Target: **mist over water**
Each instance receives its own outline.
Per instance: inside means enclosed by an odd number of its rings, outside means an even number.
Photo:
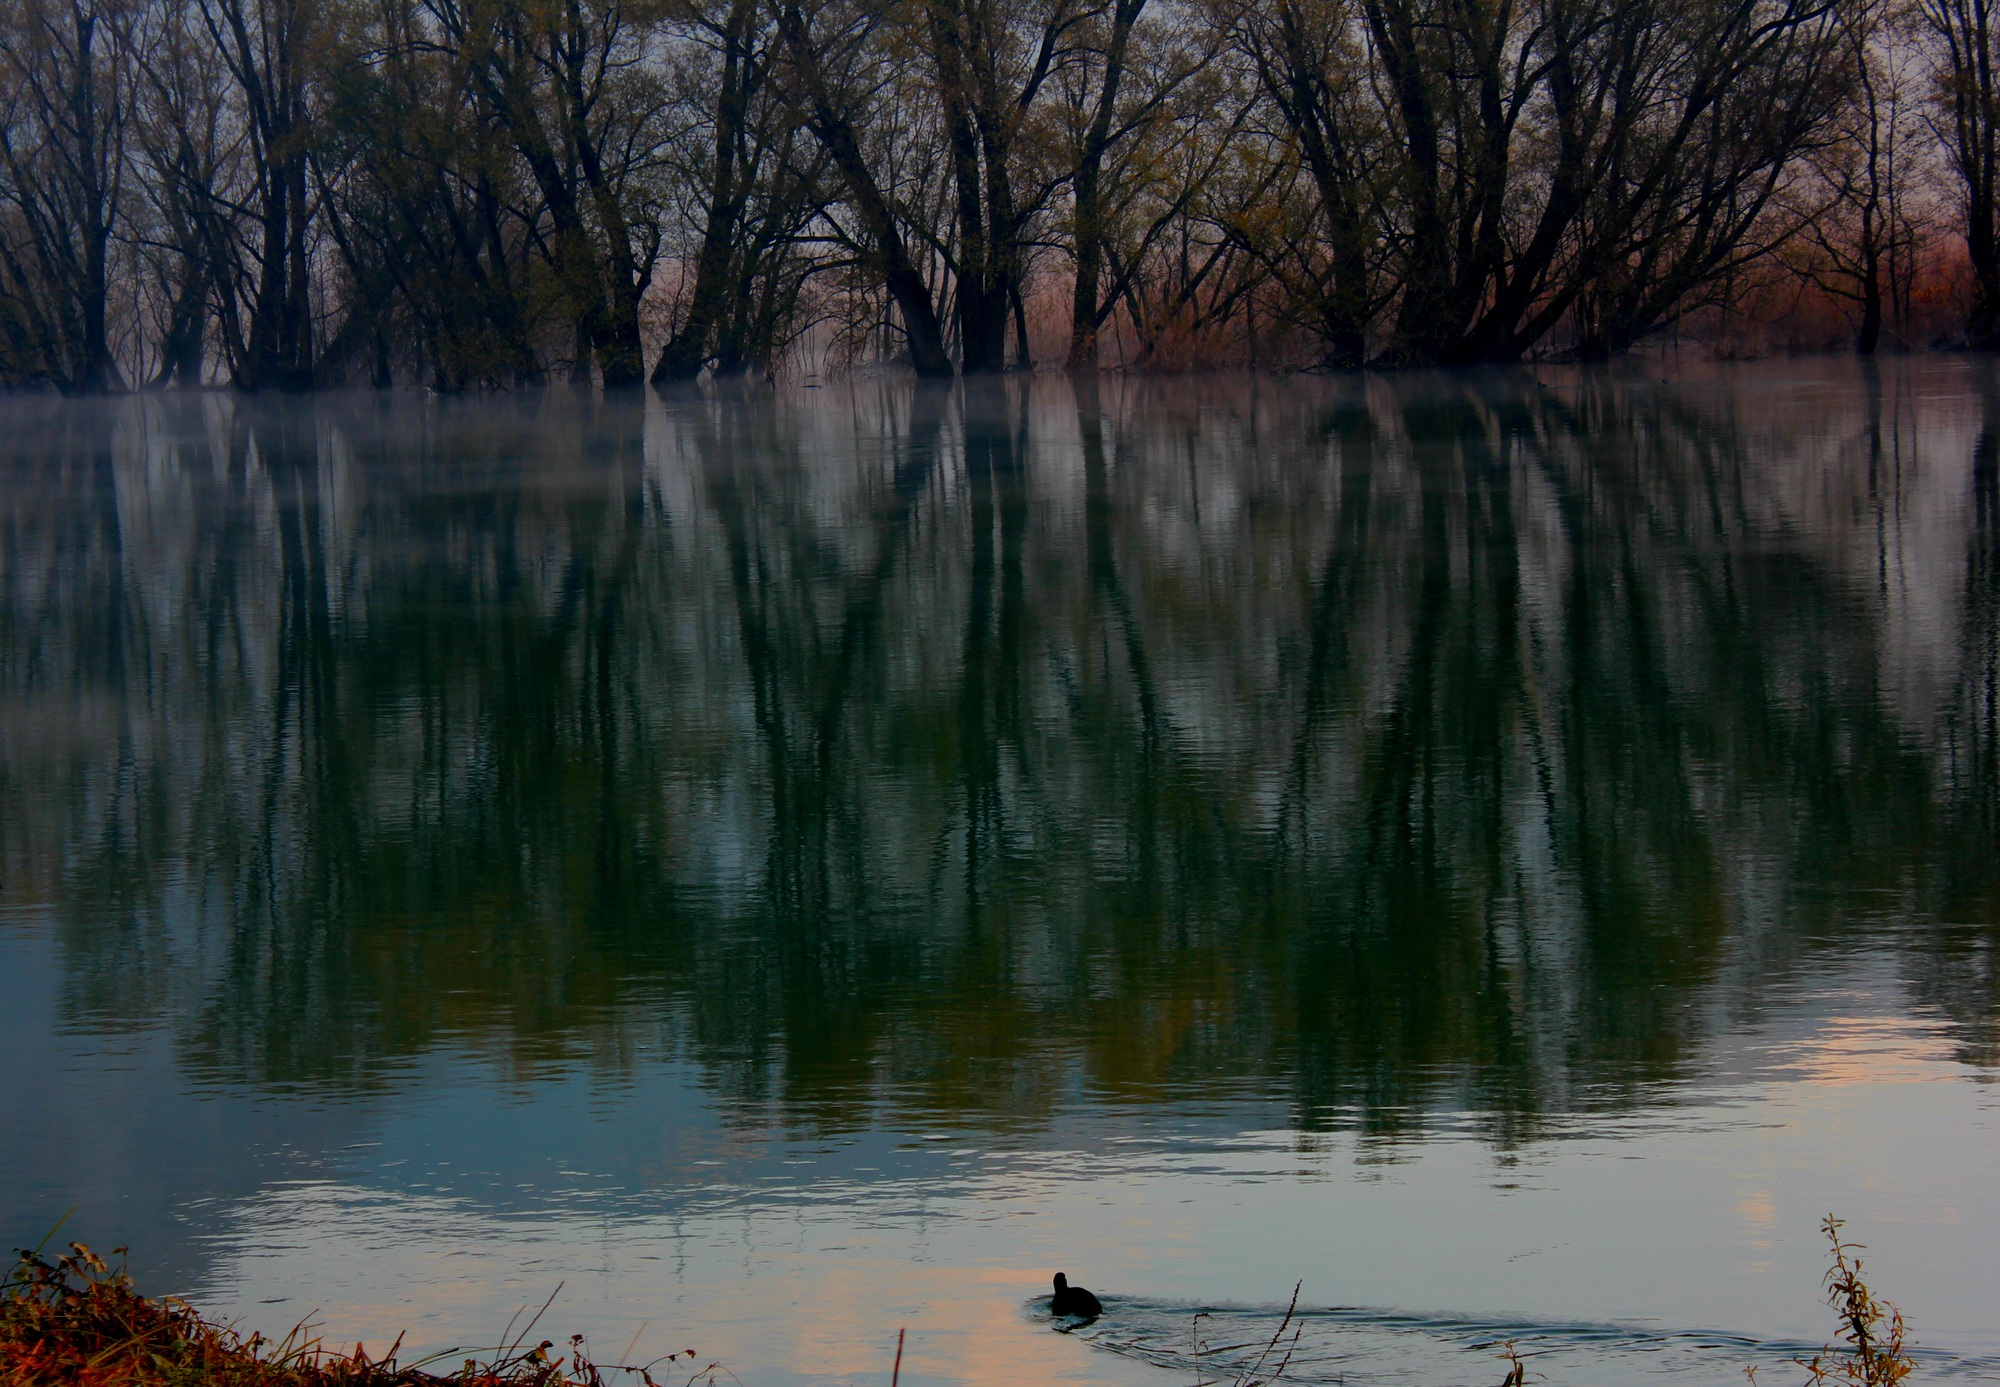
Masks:
[[[875,1379],[909,1324],[912,1381],[1178,1382],[1196,1333],[1250,1344],[1302,1280],[1308,1381],[1499,1381],[1498,1341],[1537,1342],[1550,1381],[1720,1380],[1827,1338],[1818,1218],[1838,1211],[1943,1371],[2000,1378],[1994,1071],[2000,1007],[2000,381],[1984,361],[1714,368],[1169,381],[1015,379],[938,388],[862,376],[829,388],[612,398],[229,397],[0,402],[0,1165],[0,1235],[31,1245],[74,1204],[65,1236],[132,1245],[141,1281],[281,1329],[316,1307],[331,1338],[477,1343],[563,1282],[544,1329],[587,1330],[601,1356],[696,1347],[752,1382]],[[1068,1336],[1020,1308],[1059,1269],[1104,1294],[1113,1314]]]

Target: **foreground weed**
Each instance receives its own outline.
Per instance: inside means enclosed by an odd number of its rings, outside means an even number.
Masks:
[[[1893,1305],[1877,1300],[1862,1278],[1862,1260],[1853,1254],[1866,1249],[1863,1244],[1843,1242],[1839,1234],[1844,1222],[1829,1213],[1821,1226],[1831,1245],[1833,1262],[1825,1278],[1828,1302],[1836,1310],[1841,1326],[1838,1337],[1845,1346],[1829,1344],[1810,1359],[1795,1360],[1810,1372],[1810,1387],[1847,1383],[1848,1387],[1894,1387],[1913,1372],[1916,1365],[1906,1346],[1906,1327],[1902,1313]]]
[[[147,1298],[136,1291],[123,1264],[115,1268],[82,1243],[71,1243],[69,1253],[52,1263],[26,1250],[0,1290],[0,1387],[530,1387],[606,1387],[603,1372],[620,1370],[589,1360],[582,1335],[573,1337],[566,1356],[547,1340],[524,1350],[519,1339],[495,1351],[487,1362],[467,1358],[457,1373],[427,1370],[434,1358],[403,1366],[396,1361],[400,1341],[381,1359],[371,1359],[358,1344],[350,1354],[329,1350],[305,1322],[276,1342],[207,1320],[181,1300]],[[674,1387],[690,1369],[690,1351],[626,1370],[649,1387],[670,1387],[649,1374],[667,1364]],[[712,1364],[686,1378],[713,1386],[721,1367]]]
[[[1514,1339],[1505,1341],[1500,1354],[1509,1363],[1509,1370],[1499,1387],[1526,1387],[1529,1377],[1526,1363]]]
[[[1200,1336],[1200,1321],[1209,1316],[1204,1312],[1195,1314],[1193,1324],[1193,1337],[1197,1387],[1266,1387],[1282,1378],[1296,1350],[1303,1326],[1293,1326],[1302,1282],[1296,1283],[1289,1307],[1280,1324],[1255,1361],[1230,1383],[1219,1380],[1211,1384],[1205,1377],[1202,1360],[1204,1350]],[[1273,1365],[1272,1358],[1282,1349],[1282,1355]],[[1289,1340],[1285,1337],[1291,1331]]]

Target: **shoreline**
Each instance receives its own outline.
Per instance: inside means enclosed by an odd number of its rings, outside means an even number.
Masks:
[[[304,1320],[281,1340],[243,1334],[175,1297],[149,1298],[136,1290],[122,1261],[115,1267],[84,1244],[76,1243],[54,1262],[26,1249],[0,1290],[0,1387],[36,1387],[53,1382],[88,1387],[163,1387],[191,1383],[224,1387],[555,1387],[606,1387],[607,1374],[629,1375],[649,1387],[662,1387],[650,1373],[684,1355],[673,1354],[642,1366],[599,1364],[589,1358],[582,1335],[571,1336],[566,1351],[547,1338],[529,1345],[539,1314],[512,1340],[488,1352],[451,1349],[403,1365],[396,1359],[401,1339],[380,1359],[371,1359],[360,1344],[345,1352],[328,1346]],[[713,1383],[720,1365],[696,1369],[689,1363],[668,1370],[689,1375],[684,1381]],[[459,1364],[455,1371],[438,1371],[447,1361]]]

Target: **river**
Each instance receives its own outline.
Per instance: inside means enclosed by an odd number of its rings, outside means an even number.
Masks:
[[[309,1316],[329,1340],[423,1352],[495,1345],[549,1302],[529,1341],[582,1333],[601,1362],[720,1363],[748,1387],[885,1382],[904,1329],[903,1382],[1182,1386],[1244,1374],[1276,1336],[1303,1383],[1497,1384],[1510,1341],[1547,1383],[1784,1382],[1831,1331],[1822,1217],[1841,1215],[1877,1293],[1906,1310],[1928,1374],[2000,1382],[2000,377],[1993,362],[1945,356],[1356,377],[971,381],[939,389],[884,375],[666,396],[437,399],[408,394],[0,402],[0,1235],[129,1245],[139,1282],[274,1334]],[[1065,1333],[1032,1303],[1059,1269],[1104,1297],[1104,1317]]]

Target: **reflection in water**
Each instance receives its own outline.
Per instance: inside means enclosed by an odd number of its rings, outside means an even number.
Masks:
[[[1592,1384],[1614,1377],[1641,1381],[1674,1375],[1721,1383],[1751,1368],[1788,1377],[1824,1346],[1809,1340],[1762,1340],[1740,1335],[1649,1330],[1626,1325],[1563,1324],[1286,1306],[1199,1308],[1169,1303],[1132,1302],[1119,1305],[1116,1317],[1081,1332],[1102,1348],[1206,1382],[1272,1381],[1281,1366],[1283,1380],[1329,1387],[1356,1381],[1412,1385],[1486,1378],[1509,1371],[1505,1353],[1511,1348],[1529,1366],[1534,1382]],[[2000,1373],[2000,1360],[1959,1357],[1918,1347],[1911,1352],[1929,1379],[1990,1380]]]
[[[1740,369],[1673,385],[1605,372],[1077,385],[1045,380],[638,398],[8,401],[0,453],[0,1015],[12,1056],[0,1163],[29,1175],[4,1231],[31,1238],[79,1198],[98,1240],[140,1243],[185,1219],[232,1296],[342,1295],[344,1323],[429,1334],[545,1296],[580,1241],[601,1259],[579,1315],[612,1338],[673,1314],[737,1339],[731,1365],[786,1381],[873,1370],[908,1306],[948,1306],[989,1367],[1018,1348],[1018,1300],[1060,1264],[1157,1315],[1104,1322],[1127,1352],[1167,1362],[1192,1312],[1140,1296],[1262,1295],[1305,1275],[1309,1303],[1391,1305],[1418,1316],[1319,1317],[1315,1364],[1387,1380],[1531,1329],[1564,1373],[1624,1381],[1699,1345],[1677,1327],[1747,1327],[1768,1348],[1811,1314],[1813,1197],[1867,1183],[1922,1239],[1929,1303],[1992,1280],[1958,1162],[1991,1132],[1953,1066],[1991,1069],[2000,1045],[2000,385],[1987,362]],[[1652,1339],[1561,1326],[1638,1307],[1679,1317]],[[732,1320],[752,1279],[822,1313]],[[1951,1309],[1950,1333],[1992,1375],[1983,1311]],[[935,1340],[904,1374],[974,1380]],[[1091,1380],[1043,1344],[1015,1375]],[[1528,1319],[1432,1316],[1483,1305]]]
[[[523,1072],[568,1057],[614,1072],[661,1032],[723,1092],[809,1128],[840,1129],[877,1100],[1032,1125],[1078,1086],[1106,1100],[1239,1087],[1285,1091],[1302,1126],[1340,1112],[1391,1135],[1440,1102],[1478,1110],[1510,1142],[1548,1113],[1626,1099],[1683,1070],[1717,986],[1739,1007],[1818,952],[1887,944],[1970,1061],[1992,1063],[1996,1036],[1996,626],[2000,626],[2000,389],[1980,364],[1968,401],[1950,364],[1821,381],[1740,376],[1678,388],[1596,374],[1154,385],[969,384],[956,393],[874,382],[808,396],[433,404],[411,400],[14,402],[0,511],[0,877],[8,900],[59,914],[70,1017],[172,1020],[185,1064],[227,1082],[367,1088],[442,1039],[475,1039]]]

